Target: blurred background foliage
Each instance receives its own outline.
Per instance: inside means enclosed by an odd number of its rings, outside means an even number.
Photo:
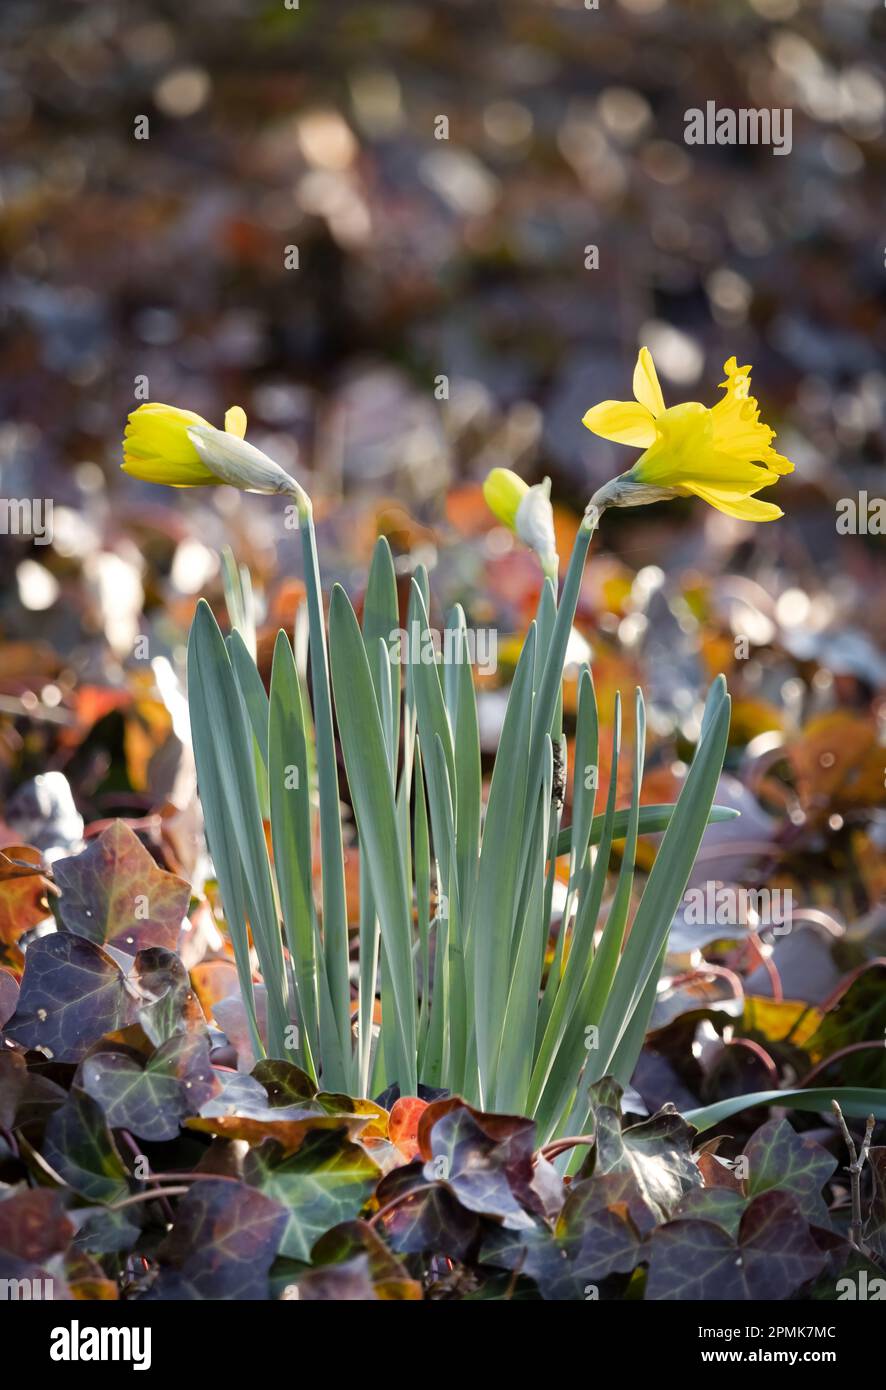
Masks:
[[[721,801],[741,807],[741,822],[709,832],[695,879],[792,887],[804,920],[767,955],[743,938],[719,954],[758,993],[824,1003],[846,971],[886,952],[884,918],[884,556],[880,536],[837,531],[837,502],[883,494],[886,281],[883,222],[886,10],[875,0],[600,0],[387,2],[126,1],[6,0],[1,13],[0,458],[3,497],[53,499],[53,544],[5,536],[0,612],[0,778],[5,839],[68,851],[83,828],[126,815],[168,866],[198,874],[199,844],[180,678],[184,642],[198,592],[221,600],[220,549],[228,543],[253,570],[260,608],[259,654],[267,666],[275,628],[293,623],[301,596],[297,540],[274,502],[221,489],[175,493],[121,477],[119,438],[143,377],[151,399],[186,405],[218,423],[231,402],[247,408],[251,439],[298,476],[315,500],[325,582],[341,578],[358,598],[375,536],[389,536],[403,580],[423,561],[443,606],[460,599],[472,624],[500,628],[499,672],[480,683],[484,746],[494,748],[510,666],[538,593],[538,567],[485,512],[478,482],[494,464],[552,480],[563,557],[589,493],[634,456],[583,431],[580,416],[596,400],[627,397],[638,344],[652,348],[668,400],[715,400],[725,358],[753,363],[755,392],[796,472],[778,487],[785,520],[754,529],[690,501],[607,516],[591,557],[578,611],[575,657],[592,656],[602,711],[639,680],[650,697],[650,800],[671,800],[698,734],[699,690],[724,669],[737,705]],[[793,150],[784,158],[765,147],[686,146],[683,113],[706,104],[793,109]],[[720,989],[698,974],[675,986],[668,1018]],[[63,772],[77,805],[56,802],[30,778]],[[702,945],[687,926],[677,945],[693,970]]]

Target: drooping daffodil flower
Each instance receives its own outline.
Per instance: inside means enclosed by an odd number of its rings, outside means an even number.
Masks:
[[[297,481],[260,450],[245,440],[246,413],[236,405],[226,412],[224,430],[219,430],[193,411],[150,401],[141,405],[129,415],[123,442],[123,471],[142,480],[178,487],[188,487],[225,483],[242,490],[272,494],[291,494],[301,501],[307,498]]]
[[[545,478],[542,483],[530,486],[510,469],[496,467],[491,470],[483,485],[484,499],[495,516],[538,555],[544,574],[556,583],[559,565],[550,497],[550,478]]]
[[[633,379],[635,402],[603,401],[584,414],[583,425],[601,437],[645,450],[632,468],[598,489],[588,506],[599,512],[610,506],[635,506],[677,496],[695,495],[731,517],[752,521],[770,521],[784,515],[780,508],[753,495],[793,470],[794,465],[772,447],[775,432],[760,420],[758,402],[750,393],[750,366],[739,367],[734,356],[725,363],[724,397],[710,409],[695,401],[666,407],[651,354],[645,346],[639,352]]]

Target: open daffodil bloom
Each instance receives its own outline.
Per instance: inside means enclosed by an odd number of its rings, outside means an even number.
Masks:
[[[196,413],[177,407],[152,402],[143,404],[129,415],[123,442],[124,458],[123,471],[142,480],[178,487],[188,487],[224,483],[249,492],[304,494],[295,480],[260,450],[245,440],[246,414],[236,405],[226,412],[224,430],[217,429]]]
[[[771,447],[775,432],[760,421],[758,402],[750,393],[750,366],[739,367],[734,356],[725,363],[724,396],[712,409],[693,401],[666,408],[651,353],[643,346],[638,356],[633,379],[635,402],[604,401],[585,413],[583,425],[602,437],[646,450],[632,468],[600,489],[591,500],[597,507],[637,505],[676,496],[695,495],[729,516],[752,521],[770,521],[783,515],[780,508],[753,495],[793,470],[793,464]]]

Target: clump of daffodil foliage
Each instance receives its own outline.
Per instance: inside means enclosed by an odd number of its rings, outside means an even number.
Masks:
[[[181,487],[224,482],[245,490],[291,495],[297,501],[303,550],[310,656],[310,688],[286,632],[278,633],[269,691],[241,634],[242,594],[228,594],[235,627],[225,640],[207,604],[199,603],[189,642],[189,701],[200,796],[256,1054],[289,1057],[328,1090],[369,1097],[393,1082],[410,1095],[420,1083],[460,1093],[472,1104],[534,1116],[541,1139],[582,1132],[599,1078],[630,1080],[652,1010],[670,929],[706,826],[733,814],[713,805],[727,740],[730,704],[722,676],[710,688],[696,753],[675,806],[640,806],[645,737],[644,697],[635,691],[631,804],[616,810],[622,715],[620,696],[614,709],[610,781],[604,807],[597,808],[598,719],[591,667],[579,671],[571,825],[563,825],[560,779],[565,760],[562,690],[564,663],[589,543],[605,509],[693,494],[735,518],[769,521],[782,513],[754,496],[793,466],[776,452],[749,389],[749,370],[727,361],[724,398],[712,408],[693,402],[666,408],[650,353],[643,348],[634,375],[635,402],[602,402],[583,417],[589,430],[644,451],[636,464],[590,498],[560,589],[549,481],[531,488],[508,468],[492,469],[483,489],[492,512],[538,555],[544,576],[538,607],[517,663],[488,792],[483,793],[476,703],[464,612],[452,609],[442,657],[428,662],[428,574],[416,567],[406,625],[423,639],[410,645],[405,670],[397,633],[402,630],[393,560],[385,540],[378,541],[367,585],[362,630],[344,589],[334,586],[326,614],[309,499],[296,481],[245,440],[245,414],[234,406],[220,431],[189,411],[157,404],[142,405],[129,417],[123,468],[138,478]],[[336,733],[342,753],[360,866],[359,971],[356,1014],[352,1007]],[[567,896],[552,960],[549,951],[556,860],[568,860]],[[655,862],[641,889],[633,876],[638,837],[663,831]],[[253,981],[256,960],[267,992],[267,1029],[259,1028]],[[321,847],[319,886],[311,869],[315,826]],[[614,845],[621,847],[614,891],[607,890]]]

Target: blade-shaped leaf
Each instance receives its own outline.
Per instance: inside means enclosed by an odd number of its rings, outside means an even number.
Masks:
[[[330,609],[330,646],[333,685],[343,753],[362,847],[366,855],[386,955],[391,974],[398,1026],[399,1054],[397,1060],[398,1080],[404,1093],[414,1093],[417,1082],[416,1065],[416,1007],[411,948],[411,917],[397,828],[396,813],[380,717],[359,625],[343,588],[334,587]]]

